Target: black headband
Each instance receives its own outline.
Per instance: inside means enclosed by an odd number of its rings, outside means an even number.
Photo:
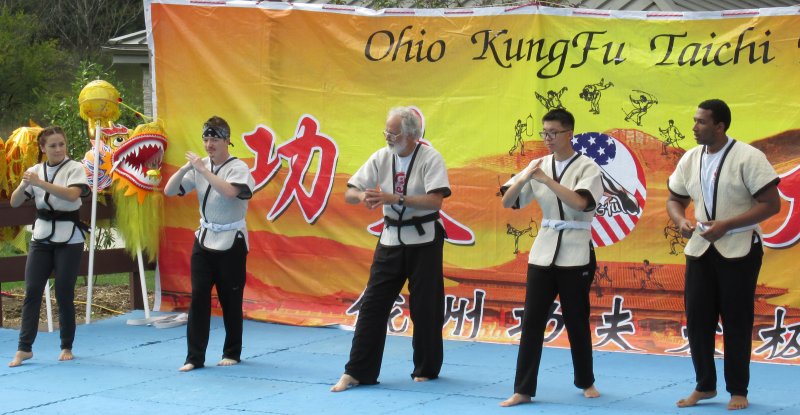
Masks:
[[[230,139],[230,132],[226,128],[222,127],[213,127],[206,123],[204,126],[204,130],[201,137],[207,137],[223,139]],[[233,147],[233,143],[229,141],[229,145]]]
[[[223,129],[219,129],[208,125],[204,125],[204,129],[201,137],[210,137],[215,138],[228,139],[229,137]]]

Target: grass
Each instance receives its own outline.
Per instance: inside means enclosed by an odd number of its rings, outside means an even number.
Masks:
[[[114,274],[96,275],[94,281],[94,285],[106,285],[110,286],[117,285],[125,285],[129,284],[129,273],[118,273]],[[9,282],[3,283],[0,287],[3,290],[24,289],[25,285],[24,281],[20,281],[16,282]],[[149,270],[145,272],[148,291],[153,291],[154,285],[155,271]],[[81,275],[78,279],[78,284],[86,285],[86,277]]]

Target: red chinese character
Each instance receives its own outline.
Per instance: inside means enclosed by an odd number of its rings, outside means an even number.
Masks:
[[[790,208],[786,217],[780,227],[771,233],[764,236],[764,244],[771,248],[786,248],[795,244],[800,238],[800,216],[798,202],[800,202],[800,164],[790,171],[780,176],[782,181],[778,184],[779,195],[784,199],[790,202]]]
[[[294,137],[275,148],[274,132],[263,126],[258,126],[255,131],[243,137],[247,146],[255,155],[255,162],[251,173],[256,183],[256,190],[260,189],[270,181],[281,167],[280,159],[286,160],[289,165],[289,170],[278,198],[266,218],[272,221],[282,214],[295,198],[307,223],[314,223],[327,204],[332,188],[339,153],[337,145],[331,138],[320,133],[318,120],[309,115],[304,115],[300,120]],[[314,174],[310,192],[302,185],[313,159],[315,152],[319,153],[317,170]]]

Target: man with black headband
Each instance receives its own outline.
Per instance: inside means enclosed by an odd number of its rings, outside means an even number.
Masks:
[[[374,153],[349,181],[344,200],[351,204],[363,204],[368,209],[383,208],[384,228],[377,246],[358,317],[349,360],[345,367],[345,372],[331,391],[340,392],[352,386],[377,384],[386,336],[387,322],[392,306],[408,278],[409,282],[411,319],[413,323],[414,371],[410,374],[414,381],[420,382],[437,378],[443,361],[442,327],[443,323],[444,297],[442,262],[444,231],[438,214],[444,198],[451,194],[446,167],[440,154],[430,146],[421,144],[422,127],[421,116],[413,107],[397,107],[389,112],[384,132],[387,146]]]
[[[249,200],[252,196],[254,184],[249,168],[243,161],[231,156],[228,150],[230,144],[230,128],[224,119],[214,115],[203,126],[202,138],[208,157],[202,158],[190,151],[186,152],[187,163],[172,176],[165,187],[164,192],[167,196],[177,195],[182,196],[196,188],[200,205],[200,226],[196,233],[191,259],[192,297],[187,332],[188,353],[185,363],[179,370],[184,372],[203,367],[209,337],[211,308],[211,289],[215,284],[222,309],[226,335],[220,367],[238,364],[241,356],[243,318],[242,307],[248,245],[245,217]]]

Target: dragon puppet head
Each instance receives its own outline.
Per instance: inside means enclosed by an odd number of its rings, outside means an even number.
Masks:
[[[129,136],[124,135],[110,141],[109,145],[113,150],[111,157],[112,169],[112,194],[116,207],[116,220],[119,231],[126,241],[126,247],[132,254],[138,250],[143,251],[151,262],[157,255],[162,224],[163,196],[158,188],[161,181],[161,170],[163,156],[167,145],[167,140],[163,125],[157,122],[138,125]]]
[[[114,141],[109,144],[114,150],[111,157],[113,176],[114,181],[120,180],[117,186],[121,185],[126,188],[125,196],[137,195],[141,203],[148,192],[156,191],[161,181],[161,169],[163,157],[167,144],[166,135],[162,125],[157,122],[138,125],[128,139],[118,141]]]

